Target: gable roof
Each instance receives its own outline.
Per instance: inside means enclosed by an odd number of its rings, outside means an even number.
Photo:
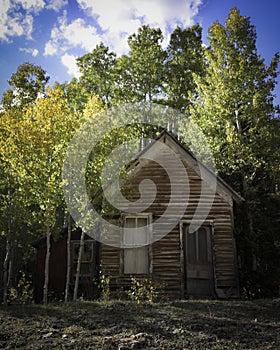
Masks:
[[[139,166],[139,160],[146,157],[144,155],[152,149],[158,140],[159,141],[165,143],[173,144],[173,145],[185,161],[190,164],[190,159],[193,167],[193,168],[199,176],[201,176],[200,172],[196,169],[202,167],[207,175],[204,180],[211,186],[209,179],[216,179],[217,184],[217,188],[216,192],[220,194],[224,197],[223,193],[219,192],[223,192],[232,198],[235,202],[239,204],[246,200],[238,193],[210,168],[195,156],[193,152],[192,152],[181,143],[175,135],[165,130],[141,151],[138,154],[135,159],[134,166],[137,167]],[[197,163],[198,167],[194,165]]]

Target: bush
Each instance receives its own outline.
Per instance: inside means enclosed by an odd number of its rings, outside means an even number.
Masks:
[[[137,302],[135,303],[139,305],[146,302],[152,303],[157,301],[159,297],[159,293],[162,288],[163,288],[163,284],[156,282],[149,278],[147,278],[140,280],[135,279],[137,278],[132,278],[131,281],[131,286],[129,292],[128,290],[128,295],[132,301]]]
[[[24,272],[21,272],[21,275],[17,285],[15,288],[13,287],[9,289],[8,300],[9,304],[30,304],[33,300],[33,290],[31,286],[31,282],[29,277],[28,279],[26,275]]]
[[[110,276],[106,275],[101,269],[99,279],[99,284],[100,296],[101,300],[106,301],[108,301],[110,298]]]

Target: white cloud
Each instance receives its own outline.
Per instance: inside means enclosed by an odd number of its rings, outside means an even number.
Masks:
[[[77,18],[69,22],[66,11],[58,20],[51,33],[50,40],[46,43],[44,53],[46,55],[62,55],[62,62],[67,68],[68,72],[76,72],[73,63],[73,55],[70,55],[72,49],[83,49],[85,53],[93,50],[101,41],[118,54],[128,53],[128,48],[127,39],[130,34],[135,33],[140,26],[146,24],[155,27],[160,27],[164,36],[164,46],[169,42],[170,32],[178,26],[186,27],[192,25],[194,17],[198,12],[199,7],[203,0],[105,0],[76,0],[80,8],[87,15],[82,18]],[[87,18],[92,17],[89,22]]]
[[[129,34],[136,32],[139,27],[144,24],[148,24],[152,26],[161,28],[165,37],[168,36],[170,28],[175,29],[176,25],[185,26],[193,25],[193,17],[197,14],[199,6],[203,0],[117,0],[109,1],[83,0],[77,0],[79,7],[96,18],[98,23],[102,30],[106,32],[103,37],[106,39],[115,38],[119,39],[106,43],[115,50],[122,51],[127,46],[125,42]]]
[[[57,12],[68,4],[68,0],[15,0],[15,3],[20,4],[25,11],[37,13],[44,9],[44,8],[56,11]]]
[[[13,37],[17,37],[24,36],[28,39],[32,39],[33,25],[33,16],[37,14],[45,9],[59,11],[62,7],[67,5],[68,0],[1,0],[0,15],[0,40],[3,40],[7,42],[11,42]]]
[[[36,57],[39,53],[40,52],[36,49],[30,48],[20,48],[19,50],[22,52],[24,52],[28,54],[30,54],[34,57]]]
[[[0,39],[5,40],[3,41],[11,42],[11,38],[21,36],[26,36],[27,39],[31,39],[31,35],[33,30],[33,14],[37,14],[39,12],[44,9],[45,4],[44,0],[1,0],[0,17]]]
[[[75,20],[68,24],[66,16],[66,12],[64,12],[63,16],[59,18],[59,27],[55,26],[52,30],[51,35],[51,39],[46,43],[45,48],[45,55],[53,55],[58,53],[58,48],[60,48],[60,52],[64,52],[68,49],[78,47],[88,52],[92,50],[102,40],[101,36],[97,33],[97,29],[93,26],[87,25],[84,19],[79,18]]]
[[[77,0],[78,3],[83,10],[87,10],[93,17],[97,17],[97,21],[100,26],[104,31],[109,30],[110,32],[119,33],[126,32],[124,33],[134,32],[141,24],[141,19],[135,17],[135,9],[130,0],[119,0],[111,1],[109,5],[108,2],[104,1],[81,0]]]
[[[63,31],[63,35],[66,41],[72,46],[72,45],[76,47],[78,46],[88,51],[92,50],[100,41],[100,37],[97,33],[96,27],[88,25],[88,27],[84,20],[79,18],[74,21],[68,25],[67,23],[62,23],[61,30]]]
[[[8,21],[8,13],[10,6],[10,1],[8,0],[3,0],[1,5],[0,16],[0,38],[7,41],[7,35],[8,27],[7,29]]]
[[[26,34],[27,39],[32,39],[33,23],[33,16],[29,14],[27,14],[24,19],[22,23],[23,25],[25,36]]]
[[[64,54],[61,58],[61,62],[62,62],[64,66],[66,66],[68,70],[67,71],[68,74],[73,76],[77,78],[79,78],[80,74],[79,70],[76,64],[76,56],[67,54]]]
[[[27,31],[28,36],[30,32],[30,28],[28,27],[23,14],[14,10],[14,5],[8,0],[2,0],[0,12],[0,39],[5,41],[10,42],[10,37],[17,36],[21,36]]]
[[[44,8],[45,4],[44,0],[16,0],[15,3],[20,4],[24,10],[29,11],[27,12],[32,12],[36,13],[40,11]]]
[[[47,4],[46,9],[50,9],[55,11],[57,12],[67,5],[68,4],[68,0],[49,0],[48,2],[48,6]]]
[[[47,42],[44,49],[44,54],[45,56],[50,55],[54,55],[58,53],[58,48],[56,44],[51,42]]]
[[[32,54],[33,57],[38,57],[36,56],[40,53],[39,52],[37,49],[33,49]]]

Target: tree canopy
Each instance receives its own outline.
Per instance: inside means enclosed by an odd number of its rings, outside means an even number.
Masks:
[[[6,258],[1,260],[6,281],[10,262],[21,257],[10,254],[12,250],[18,251],[35,237],[45,232],[48,237],[62,231],[62,220],[57,219],[65,210],[61,174],[65,152],[73,135],[82,123],[92,117],[98,132],[108,123],[99,113],[107,108],[125,103],[153,102],[172,107],[181,112],[180,126],[192,120],[201,128],[213,153],[219,174],[235,188],[246,200],[236,218],[236,234],[242,270],[242,286],[256,295],[265,295],[269,289],[274,290],[280,283],[280,254],[279,219],[280,197],[279,192],[280,174],[280,125],[277,115],[278,107],[274,105],[274,95],[278,74],[279,55],[275,54],[268,66],[257,50],[257,33],[249,18],[241,15],[237,8],[232,8],[224,24],[216,22],[208,29],[208,45],[202,44],[202,29],[198,24],[185,28],[178,27],[171,33],[169,42],[164,44],[164,39],[161,29],[144,25],[128,37],[129,53],[119,56],[102,42],[91,51],[76,60],[81,76],[68,82],[54,84],[52,88],[46,88],[50,78],[42,67],[28,62],[20,65],[9,81],[11,88],[3,94],[0,121],[0,196],[1,200],[0,217],[0,250],[6,253]],[[101,207],[105,203],[98,196],[101,190],[100,176],[106,157],[116,145],[126,142],[135,135],[139,137],[152,132],[154,136],[157,130],[145,130],[136,125],[128,125],[105,135],[96,146],[94,159],[89,159],[86,177],[89,192],[95,205]],[[270,278],[263,278],[266,270]],[[253,269],[254,264],[259,270]]]
[[[191,116],[203,129],[214,152],[217,166],[220,172],[228,174],[236,172],[243,172],[246,177],[252,176],[256,171],[267,163],[271,132],[271,120],[274,116],[273,93],[276,83],[279,54],[275,55],[270,65],[266,66],[263,59],[258,55],[256,45],[256,28],[250,24],[250,19],[241,15],[235,7],[229,15],[224,25],[217,22],[213,24],[209,30],[209,47],[204,50],[207,64],[205,76],[195,75],[196,91],[197,97],[193,101],[191,109]]]
[[[46,72],[41,66],[33,64],[26,62],[18,67],[16,72],[13,74],[8,82],[13,89],[8,89],[3,95],[2,102],[3,108],[9,108],[15,105],[20,105],[34,101],[40,94],[44,96],[45,89],[47,84],[49,80],[49,76],[47,76]]]

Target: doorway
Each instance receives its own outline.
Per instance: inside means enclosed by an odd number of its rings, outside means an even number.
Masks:
[[[214,285],[213,262],[212,245],[211,226],[202,226],[197,230],[193,232],[189,232],[189,225],[184,225],[184,242],[185,250],[184,248],[185,273],[186,293],[188,296],[203,297],[214,297]]]

